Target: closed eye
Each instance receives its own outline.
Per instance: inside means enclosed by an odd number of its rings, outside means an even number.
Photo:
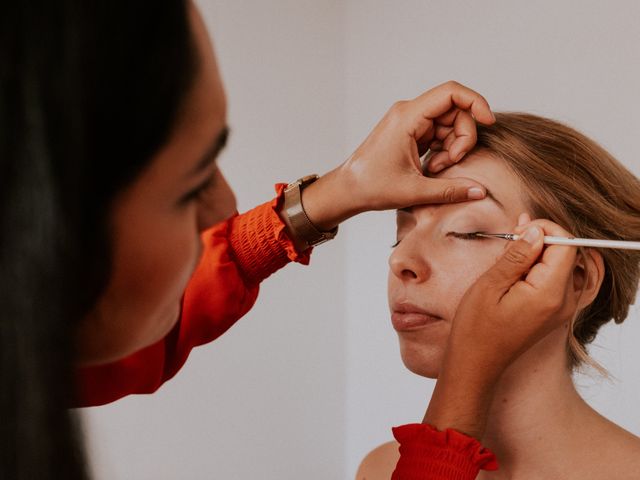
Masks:
[[[457,232],[451,231],[446,234],[446,236],[450,236],[461,239],[468,240],[487,240],[487,238],[485,237],[480,237],[475,234],[478,233],[482,233],[480,232],[471,232],[467,233]]]

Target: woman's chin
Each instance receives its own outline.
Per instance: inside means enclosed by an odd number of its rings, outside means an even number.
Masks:
[[[438,377],[445,349],[434,346],[416,348],[416,345],[404,345],[401,340],[401,358],[406,368],[413,373],[423,377],[434,379]]]

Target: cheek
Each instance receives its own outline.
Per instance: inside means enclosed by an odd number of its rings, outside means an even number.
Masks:
[[[156,214],[151,209],[139,210],[130,207],[114,217],[113,232],[114,243],[111,276],[105,291],[79,331],[81,357],[83,361],[95,363],[110,361],[124,356],[149,345],[163,337],[175,324],[178,318],[181,296],[201,254],[201,241],[196,229],[194,211],[184,211],[177,213],[160,212]]]
[[[147,244],[137,257],[136,269],[131,278],[138,278],[139,293],[143,294],[141,298],[153,299],[160,304],[163,300],[170,301],[174,300],[181,295],[194,269],[200,254],[201,249],[197,235],[191,232],[181,235],[177,232],[167,232],[167,235],[155,239]]]
[[[124,308],[132,315],[136,315],[140,320],[154,318],[165,309],[174,307],[179,300],[199,257],[201,249],[199,237],[195,228],[192,216],[185,215],[170,222],[165,218],[156,222],[146,222],[145,227],[134,230],[124,231],[120,238],[115,261],[115,269],[113,279],[113,285]]]
[[[438,295],[437,301],[442,310],[446,314],[448,319],[452,319],[462,298],[466,292],[475,282],[478,278],[494,265],[499,253],[495,247],[489,248],[482,246],[478,248],[467,248],[459,246],[455,248],[449,248],[446,254],[442,254],[437,263],[434,262],[432,276],[429,289]]]

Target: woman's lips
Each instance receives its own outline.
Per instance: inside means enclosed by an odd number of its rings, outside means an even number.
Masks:
[[[409,331],[419,329],[442,320],[442,318],[422,311],[394,311],[391,316],[391,319],[393,327],[396,331]]]

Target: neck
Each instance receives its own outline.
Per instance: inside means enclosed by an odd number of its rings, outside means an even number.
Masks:
[[[491,449],[500,460],[500,470],[489,478],[518,478],[530,476],[534,472],[541,475],[540,466],[545,465],[549,470],[544,478],[556,478],[553,473],[567,464],[571,441],[575,442],[575,436],[593,412],[575,390],[564,347],[566,340],[566,329],[560,328],[541,341],[510,366],[501,379],[498,385],[488,419],[487,430],[482,440],[483,445]]]

